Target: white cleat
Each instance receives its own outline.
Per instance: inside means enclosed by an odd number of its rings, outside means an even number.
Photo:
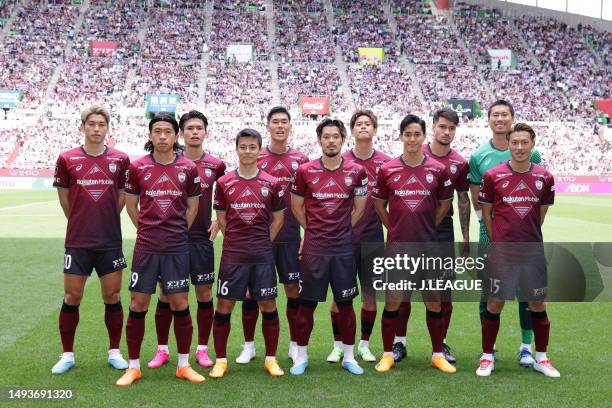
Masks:
[[[251,362],[256,356],[256,352],[254,346],[253,348],[249,347],[243,347],[243,349],[240,354],[236,359],[236,363],[241,364],[247,364]]]
[[[485,377],[490,376],[492,372],[494,369],[494,361],[485,358],[481,358],[480,361],[479,367],[476,371],[476,375],[481,377]]]
[[[289,346],[288,352],[288,356],[293,362],[297,357],[297,345],[291,344]]]
[[[560,377],[560,373],[553,367],[550,361],[551,360],[546,359],[539,362],[536,362],[533,366],[534,371],[540,372],[541,373],[548,377],[554,378],[558,378]]]

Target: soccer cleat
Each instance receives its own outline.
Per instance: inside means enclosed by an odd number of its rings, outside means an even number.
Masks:
[[[443,350],[444,356],[447,361],[452,364],[454,364],[456,363],[456,359],[451,353],[451,348],[445,343],[443,343]]]
[[[305,371],[308,366],[308,361],[303,362],[298,364],[294,364],[290,369],[290,373],[293,375],[300,375],[304,374]]]
[[[518,356],[519,364],[520,366],[528,368],[532,368],[534,366],[535,362],[535,361],[531,352],[527,349],[521,349]]]
[[[370,350],[368,346],[364,346],[362,347],[358,347],[357,352],[358,350],[358,353],[364,361],[369,362],[375,362],[376,358]]]
[[[176,373],[176,377],[187,380],[193,383],[200,383],[206,381],[205,377],[195,371],[189,364],[180,368],[177,368]]]
[[[208,367],[212,367],[214,363],[212,361],[209,357],[208,353],[208,349],[204,349],[202,350],[197,350],[195,357],[196,360],[200,366],[208,368]]]
[[[73,368],[75,364],[74,359],[65,358],[64,356],[60,356],[60,360],[53,366],[51,370],[52,374],[63,374],[67,372],[72,368]]]
[[[376,364],[375,369],[377,371],[383,373],[389,371],[395,364],[395,360],[393,356],[391,355],[383,355],[383,356],[380,361]]]
[[[331,352],[327,357],[327,361],[331,363],[339,363],[343,356],[343,349],[339,347],[333,347],[332,351]]]
[[[554,378],[558,378],[560,377],[560,373],[553,367],[550,361],[551,360],[546,359],[539,362],[535,362],[533,366],[534,370],[543,374],[548,377]]]
[[[297,345],[292,345],[290,344],[288,352],[288,356],[293,362],[297,356]]]
[[[476,371],[476,375],[479,376],[483,377],[490,376],[492,372],[494,369],[494,361],[481,357],[480,360],[478,369]]]
[[[406,348],[404,344],[400,342],[396,342],[393,346],[392,351],[395,362],[398,362],[405,358],[407,354]]]
[[[123,375],[116,383],[117,386],[127,386],[131,384],[135,381],[141,378],[142,374],[140,370],[136,368],[128,368]]]
[[[118,356],[109,357],[107,361],[109,365],[118,370],[124,370],[128,368],[128,362],[120,355],[116,355]]]
[[[279,377],[284,375],[284,372],[280,367],[276,359],[272,360],[266,360],[264,364],[264,368],[271,376],[275,377]]]
[[[225,374],[229,371],[228,366],[226,362],[215,362],[215,363],[212,369],[209,374],[209,377],[214,378],[223,378]]]
[[[240,354],[236,359],[236,363],[241,364],[247,364],[256,357],[256,352],[254,346],[253,348],[249,347],[243,347],[243,349]]]
[[[170,360],[170,358],[168,353],[164,350],[158,348],[154,357],[148,364],[148,368],[154,369],[160,367]]]
[[[356,375],[360,375],[364,374],[364,369],[359,366],[357,362],[353,360],[354,361],[343,361],[342,364],[342,368],[346,370],[350,373]]]
[[[432,357],[431,362],[432,367],[436,368],[441,371],[447,373],[455,373],[457,370],[454,366],[447,361],[444,356],[439,356],[441,357]]]

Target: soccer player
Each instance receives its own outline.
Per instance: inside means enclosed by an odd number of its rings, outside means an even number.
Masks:
[[[423,152],[422,146],[425,140],[426,126],[424,121],[417,116],[410,114],[403,118],[400,125],[400,139],[404,145],[404,150],[401,156],[384,164],[379,171],[377,186],[373,194],[376,210],[388,231],[387,240],[388,249],[398,248],[404,243],[426,243],[435,240],[438,226],[446,215],[450,207],[453,195],[452,183],[449,174],[443,165],[427,156]],[[432,366],[446,373],[453,373],[457,370],[445,359],[443,345],[445,325],[438,292],[422,291],[424,301],[426,308],[426,322],[431,339],[433,352],[431,362]],[[393,342],[399,318],[400,298],[388,294],[382,316],[382,334],[384,350],[383,356],[375,368],[380,372],[388,372],[395,364],[392,350]]]
[[[145,318],[151,298],[160,280],[174,318],[174,329],[178,352],[177,377],[193,382],[202,382],[206,379],[189,366],[189,352],[191,345],[193,329],[188,302],[189,280],[189,259],[188,230],[196,218],[201,188],[196,165],[179,153],[178,136],[179,126],[174,117],[166,113],[159,113],[149,123],[149,139],[144,148],[151,153],[130,164],[126,185],[126,208],[132,222],[137,228],[137,237],[133,255],[132,270],[129,286],[131,293],[130,311],[126,327],[129,359],[129,367],[121,378],[115,384],[119,386],[128,386],[141,377],[139,356],[145,329]]]
[[[53,186],[58,189],[59,202],[68,221],[65,244],[64,267],[64,300],[59,316],[59,330],[64,352],[51,370],[53,374],[61,374],[70,370],[75,364],[73,345],[76,330],[79,320],[79,307],[87,279],[95,268],[100,280],[105,310],[104,320],[109,334],[108,363],[116,369],[127,369],[127,363],[121,355],[119,349],[123,323],[123,312],[120,300],[121,274],[126,265],[122,249],[122,239],[120,223],[120,214],[125,202],[124,191],[125,173],[130,163],[127,155],[105,145],[105,139],[109,129],[110,115],[106,109],[95,104],[82,112],[80,129],[85,137],[83,145],[60,154],[57,161]]]
[[[291,116],[286,108],[278,106],[271,109],[267,116],[267,129],[270,136],[270,144],[262,149],[258,158],[258,167],[276,178],[281,185],[284,195],[285,207],[290,207],[291,199],[290,191],[298,166],[308,161],[308,156],[288,146],[288,138],[291,131]],[[300,228],[291,211],[286,211],[283,226],[273,243],[273,252],[279,280],[283,284],[287,298],[286,313],[290,334],[289,357],[293,359],[297,350],[297,323],[296,318],[299,305],[299,266],[298,255],[300,243]],[[243,349],[236,362],[243,364],[250,362],[256,355],[254,340],[255,328],[259,312],[258,303],[251,298],[242,302],[242,319],[245,341]]]
[[[211,378],[223,378],[228,370],[226,351],[231,324],[231,313],[237,300],[244,300],[247,290],[257,303],[262,313],[262,329],[265,343],[266,353],[264,368],[272,376],[282,376],[285,372],[279,367],[276,356],[279,333],[279,319],[275,301],[277,294],[277,285],[274,267],[273,242],[282,227],[285,206],[283,197],[285,192],[276,179],[257,167],[257,160],[262,144],[261,134],[254,129],[243,129],[237,135],[235,139],[239,165],[236,170],[220,178],[216,189],[214,206],[221,231],[224,235],[222,255],[217,286],[218,303],[214,318],[213,330],[216,358],[215,364],[209,374]]]
[[[331,284],[334,300],[338,308],[343,351],[342,367],[353,374],[360,375],[364,372],[354,357],[355,327],[355,316],[352,300],[358,294],[356,276],[356,268],[352,245],[352,227],[358,223],[364,212],[367,195],[368,181],[366,170],[358,164],[344,160],[340,153],[346,137],[346,129],[342,121],[335,119],[324,119],[316,128],[317,137],[323,153],[322,157],[302,165],[298,168],[292,190],[292,211],[305,232],[300,269],[301,290],[298,317],[300,323],[298,335],[298,351],[290,371],[294,376],[303,374],[308,365],[307,347],[313,326],[313,316],[318,302],[326,301],[327,289]]]
[[[535,335],[536,354],[533,369],[549,377],[560,377],[559,373],[552,365],[547,355],[550,326],[544,301],[547,290],[546,264],[543,248],[542,226],[549,206],[554,203],[554,179],[551,173],[542,167],[531,163],[532,153],[536,136],[534,130],[526,124],[518,123],[507,136],[511,158],[509,162],[500,164],[485,173],[479,197],[483,213],[483,220],[492,245],[490,253],[488,270],[489,280],[486,284],[488,293],[486,309],[481,320],[483,353],[476,374],[480,376],[489,376],[494,369],[494,346],[500,323],[500,315],[505,301],[517,297],[528,302],[532,325]]]
[[[375,321],[377,311],[375,295],[371,281],[372,273],[362,270],[362,244],[375,243],[382,243],[384,239],[382,225],[378,216],[375,211],[373,200],[369,193],[363,217],[353,228],[352,233],[353,252],[360,281],[362,296],[361,319],[361,337],[357,352],[365,362],[373,362],[377,359],[369,349],[369,340]],[[378,170],[383,164],[392,159],[387,155],[373,148],[373,139],[376,134],[378,123],[376,115],[371,110],[357,110],[350,119],[350,129],[355,140],[355,147],[341,155],[347,163],[354,162],[362,166],[366,171],[369,182],[369,190],[375,188]],[[331,313],[332,326],[334,337],[334,347],[327,358],[327,362],[339,362],[342,357],[343,351],[339,323],[339,315],[337,307],[333,302]]]
[[[489,244],[489,238],[482,220],[482,207],[478,200],[478,196],[484,173],[499,164],[510,160],[507,137],[514,121],[514,108],[507,100],[497,100],[488,109],[489,126],[493,134],[491,140],[487,141],[471,154],[469,161],[469,174],[470,190],[473,206],[480,223],[479,248],[480,256],[487,252]],[[522,341],[519,348],[518,359],[521,366],[532,367],[534,363],[531,347],[533,336],[529,311],[527,303],[518,301]],[[541,162],[540,155],[536,148],[531,150],[531,161],[537,165]],[[483,297],[480,303],[480,314],[481,320],[486,308],[486,302]]]
[[[202,145],[207,137],[208,118],[200,112],[193,110],[181,116],[179,123],[179,136],[183,138],[185,143],[184,157],[194,162],[197,166],[202,193],[196,218],[189,231],[189,249],[191,281],[195,288],[198,305],[197,313],[198,341],[195,358],[202,367],[211,367],[213,363],[208,356],[208,341],[212,328],[214,311],[211,290],[214,279],[214,253],[213,242],[218,232],[217,221],[211,222],[212,197],[213,185],[225,172],[226,166],[221,160],[205,152]],[[172,317],[167,297],[161,289],[155,315],[156,330],[158,339],[158,349],[152,361],[148,363],[148,368],[158,368],[169,360],[168,340]]]
[[[431,143],[423,145],[423,153],[444,165],[450,176],[454,188],[457,192],[460,223],[463,238],[462,247],[462,256],[469,254],[469,231],[470,209],[468,173],[469,169],[467,160],[451,147],[459,121],[459,117],[452,109],[445,108],[435,111],[433,118],[433,137]],[[437,228],[435,239],[443,248],[437,248],[444,252],[443,256],[454,258],[454,242],[453,209],[451,204],[449,211]],[[398,361],[406,356],[406,341],[407,325],[411,310],[411,302],[402,302],[400,309],[400,318],[393,348],[394,359]],[[445,359],[454,364],[456,360],[446,342],[446,337],[452,314],[451,292],[447,291],[444,295],[441,304],[445,327],[443,347]]]

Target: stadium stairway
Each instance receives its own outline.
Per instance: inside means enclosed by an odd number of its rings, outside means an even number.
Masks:
[[[278,77],[278,65],[276,51],[274,44],[276,43],[275,39],[276,33],[273,0],[265,0],[265,8],[267,24],[267,40],[266,44],[269,57],[268,61],[269,69],[271,75],[272,85],[271,89],[272,93],[272,101],[275,106],[280,104],[280,91]]]
[[[210,47],[207,42],[207,45],[203,50],[200,62],[200,71],[198,81],[198,87],[197,106],[204,106],[206,98],[206,91],[208,75],[208,67],[210,60]],[[210,43],[210,36],[212,29],[213,8],[214,4],[214,0],[208,0],[206,3],[205,26],[204,28],[206,41]]]
[[[130,95],[132,85],[135,81],[138,68],[138,64],[134,64],[129,70],[127,75],[122,94],[124,98]],[[137,39],[140,44],[144,44],[145,37],[147,32],[148,20],[145,19],[140,27],[137,35]]]
[[[517,36],[521,42],[525,50],[529,50],[529,58],[532,63],[535,67],[541,67],[540,62],[538,58],[531,52],[531,48],[530,46],[522,34],[521,30],[517,27],[516,22],[514,18],[510,18],[510,26],[513,31]]]
[[[17,16],[20,9],[19,4],[15,4],[12,11],[10,15],[6,21],[2,31],[0,31],[0,44],[2,44],[6,35],[10,32],[11,27],[14,21]]]

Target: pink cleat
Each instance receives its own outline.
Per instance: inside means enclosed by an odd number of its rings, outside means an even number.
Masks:
[[[148,368],[152,369],[161,367],[164,364],[169,361],[169,355],[166,351],[158,348],[154,357],[148,364]]]
[[[201,349],[203,350],[198,350],[195,355],[196,360],[200,366],[205,367],[212,367],[214,364],[210,358],[209,357],[208,353],[208,349]]]

